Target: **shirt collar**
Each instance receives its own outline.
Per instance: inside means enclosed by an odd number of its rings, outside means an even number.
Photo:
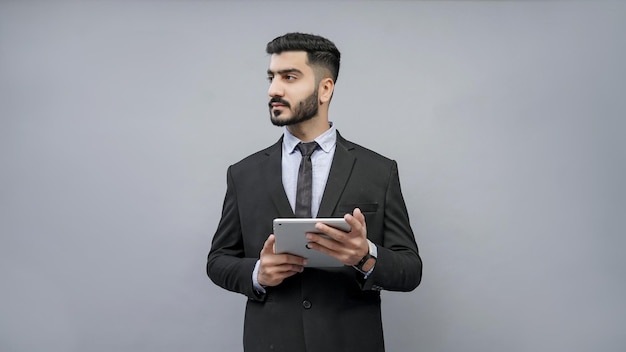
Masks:
[[[329,153],[336,144],[336,129],[333,123],[329,121],[330,128],[319,136],[314,139],[320,147],[324,152]],[[285,149],[289,154],[293,153],[296,149],[297,144],[301,142],[298,138],[291,134],[287,128],[285,128],[284,133],[283,144]]]

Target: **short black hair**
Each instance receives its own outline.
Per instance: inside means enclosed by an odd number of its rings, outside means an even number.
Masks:
[[[340,58],[341,54],[333,42],[323,37],[317,35],[293,32],[285,34],[274,39],[267,44],[266,51],[269,54],[279,54],[285,51],[304,51],[307,53],[308,63],[310,66],[316,65],[328,69],[334,82],[336,82],[338,77],[340,65]]]

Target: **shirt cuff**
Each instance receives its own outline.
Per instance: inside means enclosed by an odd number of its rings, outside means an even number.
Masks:
[[[374,256],[374,257],[378,258],[377,251],[377,246],[372,242],[369,239],[367,240],[369,245],[370,255]]]
[[[368,239],[369,249],[369,254],[374,257],[377,258],[377,246],[372,242]],[[371,274],[373,272],[376,265],[374,263],[374,265],[369,271],[364,274],[364,278],[367,279]]]
[[[253,286],[256,291],[261,294],[265,294],[266,292],[265,288],[261,285],[259,284],[258,279],[258,273],[260,264],[260,260],[257,260],[252,274],[252,278]]]

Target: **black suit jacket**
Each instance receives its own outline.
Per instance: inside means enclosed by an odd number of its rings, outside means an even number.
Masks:
[[[229,167],[227,174],[227,189],[221,217],[208,258],[207,273],[216,284],[228,290],[241,293],[248,297],[244,325],[244,350],[249,351],[300,351],[315,352],[344,351],[384,351],[384,345],[380,307],[380,290],[412,291],[421,281],[422,265],[401,192],[396,162],[344,139],[337,132],[337,144],[327,183],[317,217],[342,217],[358,206],[365,215],[368,237],[378,248],[378,259],[373,273],[365,280],[360,272],[349,266],[330,269],[305,268],[303,272],[290,277],[275,287],[268,287],[265,295],[259,295],[253,288],[252,273],[264,243],[272,230],[272,219],[280,217],[295,217],[282,185],[281,166],[282,139],[268,148],[256,153]]]

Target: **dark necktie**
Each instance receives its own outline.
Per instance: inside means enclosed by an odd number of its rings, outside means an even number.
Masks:
[[[312,167],[311,156],[318,146],[317,142],[313,141],[308,143],[300,143],[296,146],[300,151],[302,155],[298,176],[297,185],[295,212],[296,217],[311,218],[312,188]]]

